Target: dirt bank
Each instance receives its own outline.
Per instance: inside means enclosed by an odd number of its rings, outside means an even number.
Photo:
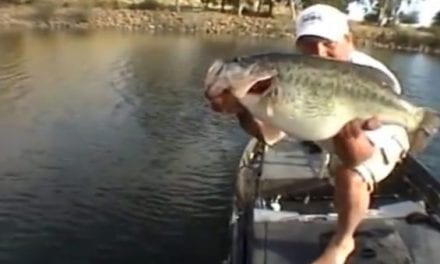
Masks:
[[[279,38],[292,37],[293,23],[288,15],[280,15],[274,18],[246,16],[240,17],[234,14],[227,14],[216,11],[186,11],[178,13],[164,10],[143,10],[92,8],[83,9],[73,8],[40,9],[27,5],[21,6],[5,5],[0,7],[0,27],[7,28],[43,28],[64,30],[69,29],[114,29],[130,31],[141,31],[154,33],[171,32],[189,34],[223,34],[241,36],[270,37]],[[365,25],[353,24],[352,28],[357,42],[362,45],[370,45],[394,49],[415,51],[440,54],[440,37],[433,32],[423,32],[409,29],[383,28]]]

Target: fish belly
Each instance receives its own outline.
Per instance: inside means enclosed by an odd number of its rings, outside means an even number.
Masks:
[[[339,119],[332,117],[317,117],[313,118],[289,118],[291,119],[274,118],[271,122],[273,126],[277,127],[284,132],[289,135],[303,140],[314,141],[326,140],[336,135],[344,125],[347,122],[340,118]]]

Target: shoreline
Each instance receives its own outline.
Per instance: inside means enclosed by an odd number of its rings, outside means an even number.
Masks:
[[[293,24],[288,14],[280,15],[274,18],[268,17],[244,16],[240,17],[235,14],[222,13],[216,10],[212,11],[182,11],[178,13],[170,10],[147,10],[94,8],[84,9],[61,7],[48,13],[47,10],[37,10],[31,6],[0,5],[0,29],[34,29],[57,30],[120,30],[132,32],[161,33],[173,33],[195,35],[220,35],[273,38],[293,38]],[[389,49],[440,55],[440,37],[433,32],[401,28],[379,27],[352,23],[351,26],[356,43],[360,46],[370,46]]]

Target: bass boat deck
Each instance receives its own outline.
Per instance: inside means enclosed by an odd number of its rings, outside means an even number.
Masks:
[[[336,216],[333,205],[333,188],[329,183],[326,168],[326,156],[309,145],[292,139],[287,139],[270,148],[252,139],[244,151],[237,174],[234,207],[231,223],[233,240],[229,263],[234,264],[303,264],[310,263],[321,253],[335,228]],[[356,234],[356,248],[346,263],[365,264],[369,263],[418,264],[429,264],[440,263],[440,184],[428,171],[424,166],[413,157],[408,156],[386,180],[378,184],[372,196],[372,202],[367,216],[360,225]]]

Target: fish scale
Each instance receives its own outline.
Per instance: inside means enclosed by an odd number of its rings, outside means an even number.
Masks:
[[[321,99],[321,97],[330,98],[341,96],[349,96],[353,99],[358,100],[361,98],[364,100],[370,100],[379,104],[385,104],[396,107],[397,109],[401,110],[402,104],[379,93],[389,92],[381,88],[377,86],[377,84],[369,82],[359,82],[359,79],[355,78],[354,74],[347,73],[343,74],[338,73],[332,70],[325,71],[321,72],[322,79],[316,78],[310,78],[317,75],[317,70],[306,68],[300,69],[296,66],[291,68],[290,72],[284,76],[280,74],[280,79],[283,79],[283,82],[293,82],[295,74],[295,72],[297,77],[300,70],[304,74],[296,78],[296,81],[292,87],[296,85],[302,90],[309,90],[311,96],[318,97],[316,100]],[[335,75],[340,74],[342,78],[336,79],[330,77]],[[281,69],[285,70],[287,67],[282,67]],[[314,101],[310,98],[309,103]]]

